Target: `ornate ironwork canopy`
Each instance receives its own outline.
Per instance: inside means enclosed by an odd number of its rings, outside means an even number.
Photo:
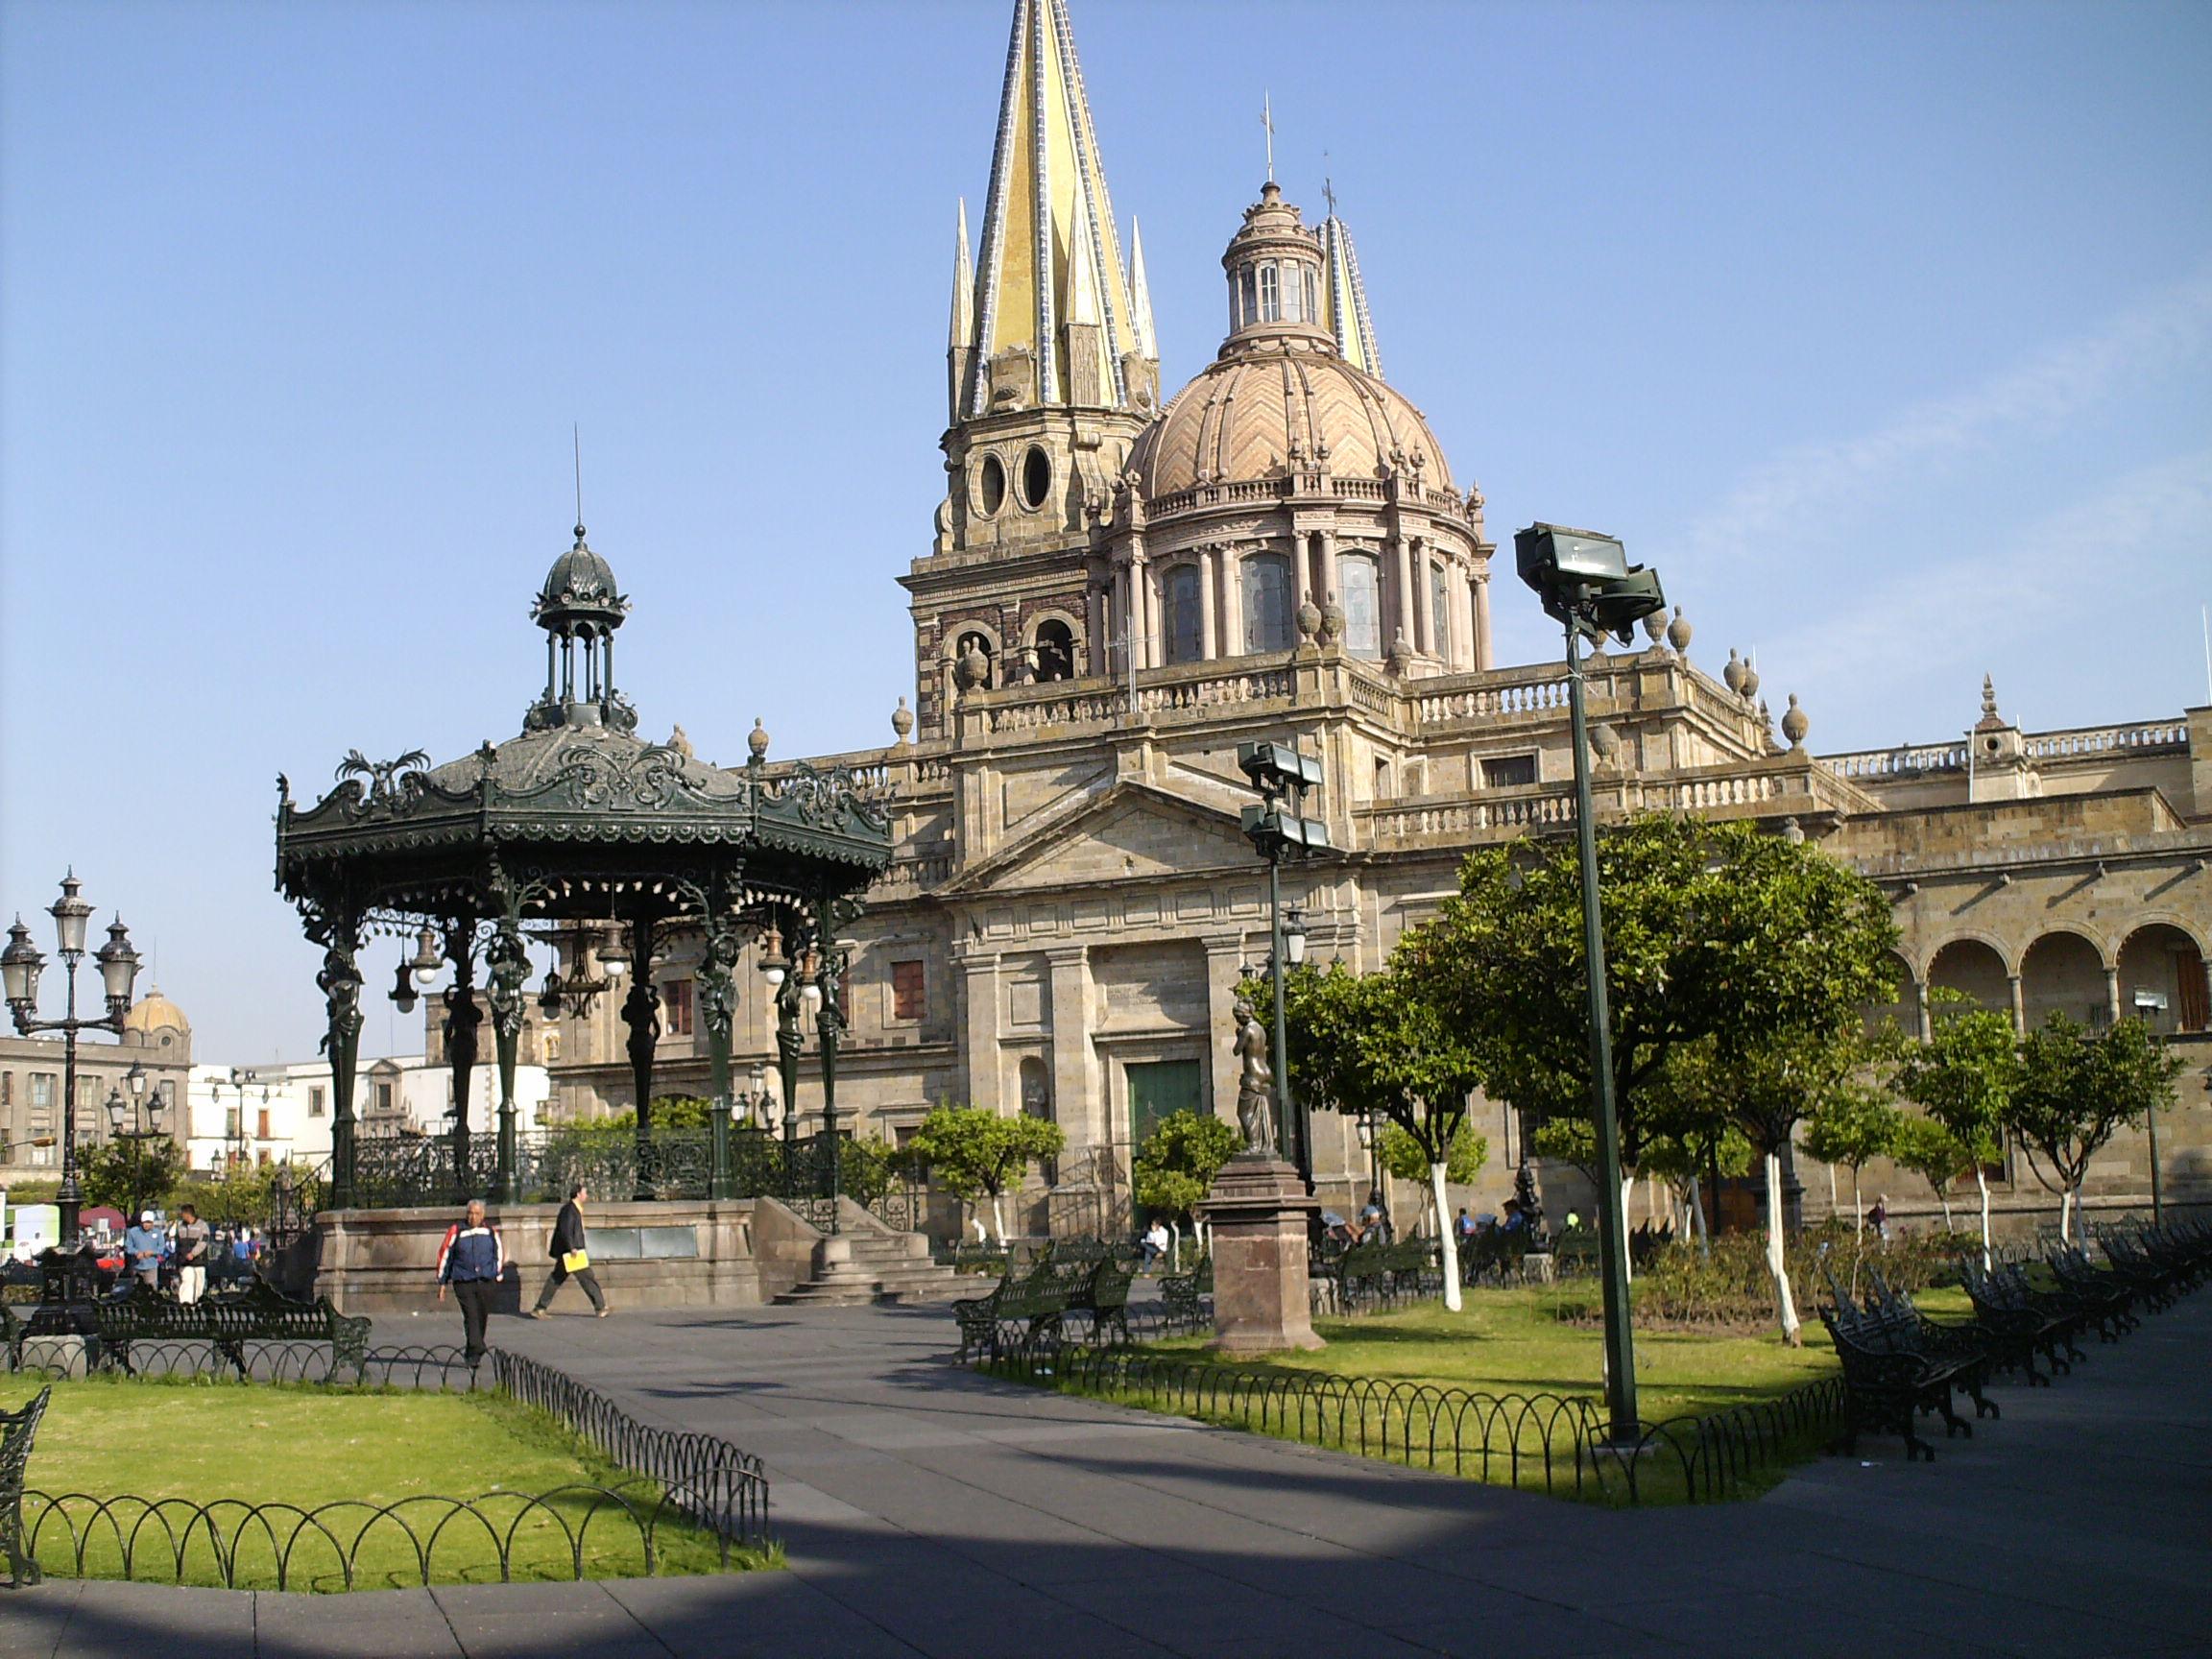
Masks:
[[[605,560],[588,548],[581,524],[573,546],[554,564],[532,611],[547,637],[547,682],[518,735],[438,767],[420,750],[378,763],[352,750],[338,766],[335,786],[310,807],[297,804],[279,776],[276,885],[300,908],[307,933],[325,950],[323,974],[334,1071],[333,1202],[349,1203],[356,1148],[351,1100],[362,985],[357,953],[373,932],[442,936],[455,974],[445,1024],[460,1101],[476,1054],[473,960],[482,955],[500,1068],[500,1195],[513,1190],[513,1074],[528,974],[527,941],[595,924],[628,927],[636,973],[624,1010],[637,1092],[640,1197],[653,1196],[649,1076],[661,1022],[649,966],[655,939],[670,926],[699,930],[707,945],[700,988],[721,1119],[727,1119],[732,969],[748,927],[778,913],[817,939],[826,957],[892,854],[889,819],[843,769],[765,775],[766,733],[756,731],[750,761],[728,771],[698,761],[679,736],[658,743],[636,736],[637,715],[613,684],[613,637],[630,610]],[[466,1113],[455,1126],[455,1167],[468,1168]]]

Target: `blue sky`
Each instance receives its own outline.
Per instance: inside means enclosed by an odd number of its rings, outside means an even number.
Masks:
[[[451,756],[515,731],[541,666],[525,604],[571,522],[569,423],[583,425],[586,519],[635,600],[620,678],[654,733],[680,720],[706,757],[734,761],[757,713],[784,756],[878,744],[910,674],[909,624],[894,576],[926,548],[936,500],[954,200],[984,190],[1008,5],[12,4],[0,6],[0,908],[33,911],[71,861],[103,907],[118,905],[197,1026],[201,1057],[242,1062],[311,1053],[321,1021],[311,955],[269,883],[275,774],[316,795],[346,750]],[[1141,218],[1168,383],[1194,373],[1218,343],[1220,250],[1262,177],[1261,96],[1271,96],[1286,191],[1317,211],[1324,170],[1358,238],[1388,375],[1428,412],[1460,479],[1482,484],[1495,537],[1540,517],[1605,527],[1660,566],[1709,666],[1754,647],[1770,699],[1801,695],[1818,750],[1940,737],[1971,721],[1985,670],[2010,714],[2038,729],[2171,714],[2208,696],[2198,613],[2212,586],[2212,16],[2203,5],[1170,5],[1074,0],[1074,22],[1118,213]],[[1505,661],[1555,656],[1551,630],[1505,588],[1496,613]],[[369,1048],[418,1043],[377,1012]]]

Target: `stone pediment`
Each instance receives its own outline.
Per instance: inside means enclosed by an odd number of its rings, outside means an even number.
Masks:
[[[967,898],[986,894],[1167,879],[1231,871],[1247,874],[1258,865],[1237,815],[1145,783],[1122,780],[1074,810],[1063,814],[966,870],[937,891],[941,898]]]

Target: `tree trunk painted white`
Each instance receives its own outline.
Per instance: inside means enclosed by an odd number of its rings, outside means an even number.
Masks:
[[[999,1243],[1003,1246],[1008,1242],[1003,1219],[1000,1193],[994,1191],[991,1195],[993,1224]]]
[[[1938,1196],[1944,1218],[1944,1225],[1946,1233],[1956,1232],[1953,1214],[1949,1201],[1947,1189],[1938,1190]]]
[[[1701,1258],[1709,1262],[1711,1258],[1711,1234],[1702,1204],[1698,1178],[1695,1174],[1689,1180],[1687,1208],[1690,1226],[1698,1238]]]
[[[1167,1271],[1178,1273],[1181,1269],[1180,1252],[1181,1248],[1181,1236],[1180,1218],[1170,1220],[1169,1227],[1171,1241],[1171,1247]]]
[[[1767,1263],[1774,1289],[1778,1320],[1783,1337],[1792,1347],[1802,1346],[1800,1328],[1787,1273],[1784,1247],[1781,1166],[1778,1153],[1769,1152],[1765,1159],[1767,1234]]]
[[[1829,1164],[1827,1169],[1831,1202],[1831,1214],[1835,1212],[1839,1204],[1837,1178],[1835,1165]]]
[[[1633,1262],[1628,1236],[1629,1232],[1628,1217],[1635,1178],[1632,1173],[1623,1176],[1620,1212],[1622,1231],[1623,1272],[1624,1282],[1633,1283]]]
[[[1449,1220],[1446,1182],[1447,1164],[1433,1162],[1430,1167],[1431,1191],[1437,1227],[1442,1272],[1444,1304],[1449,1310],[1459,1311],[1463,1306],[1457,1264],[1456,1243]]]
[[[1992,1258],[1990,1225],[1990,1199],[1984,1167],[1978,1161],[1974,1171],[1980,1197],[1981,1231],[1983,1262],[1984,1273],[1992,1269]]]
[[[1853,1185],[1855,1222],[1855,1236],[1863,1237],[1864,1226],[1864,1219],[1861,1182],[1861,1168],[1857,1166],[1853,1166]],[[1831,1166],[1831,1178],[1833,1181],[1833,1166]]]

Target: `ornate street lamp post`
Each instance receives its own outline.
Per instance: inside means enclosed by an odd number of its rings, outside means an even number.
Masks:
[[[1262,799],[1262,804],[1242,809],[1242,832],[1268,864],[1273,993],[1273,1068],[1281,1137],[1310,1195],[1313,1186],[1310,1122],[1294,1101],[1289,1082],[1283,964],[1302,961],[1305,940],[1302,926],[1297,929],[1294,946],[1286,940],[1279,868],[1286,857],[1312,856],[1331,848],[1326,824],[1304,815],[1308,794],[1319,788],[1323,776],[1322,762],[1280,742],[1252,742],[1238,745],[1238,765]]]
[[[100,969],[107,1013],[101,1017],[77,1016],[76,970],[86,952],[87,924],[95,908],[80,897],[81,885],[71,871],[61,881],[62,897],[48,908],[56,926],[59,951],[66,971],[67,998],[64,1018],[52,1021],[36,1020],[37,985],[44,963],[19,915],[9,931],[10,944],[0,951],[0,979],[16,1031],[22,1035],[58,1030],[64,1034],[64,1079],[61,1179],[58,1198],[61,1247],[74,1248],[78,1240],[82,1193],[77,1177],[75,1118],[79,1032],[94,1028],[121,1034],[140,960],[119,917],[109,926],[108,942],[92,953]]]
[[[1564,626],[1574,749],[1579,865],[1582,888],[1593,1114],[1599,1162],[1599,1214],[1610,1431],[1617,1446],[1633,1446],[1640,1436],[1626,1270],[1627,1247],[1612,1056],[1581,644],[1613,634],[1628,645],[1636,621],[1664,608],[1664,597],[1656,571],[1627,565],[1622,542],[1604,535],[1539,523],[1516,533],[1517,566],[1522,579],[1540,595],[1546,613]]]
[[[122,1088],[112,1088],[105,1103],[111,1141],[129,1143],[133,1150],[132,1162],[143,1175],[145,1151],[150,1142],[169,1138],[160,1121],[167,1103],[157,1090],[149,1096],[147,1076],[142,1063],[134,1061],[125,1078],[131,1095],[127,1103]],[[133,1217],[156,1194],[132,1191],[132,1212]]]

